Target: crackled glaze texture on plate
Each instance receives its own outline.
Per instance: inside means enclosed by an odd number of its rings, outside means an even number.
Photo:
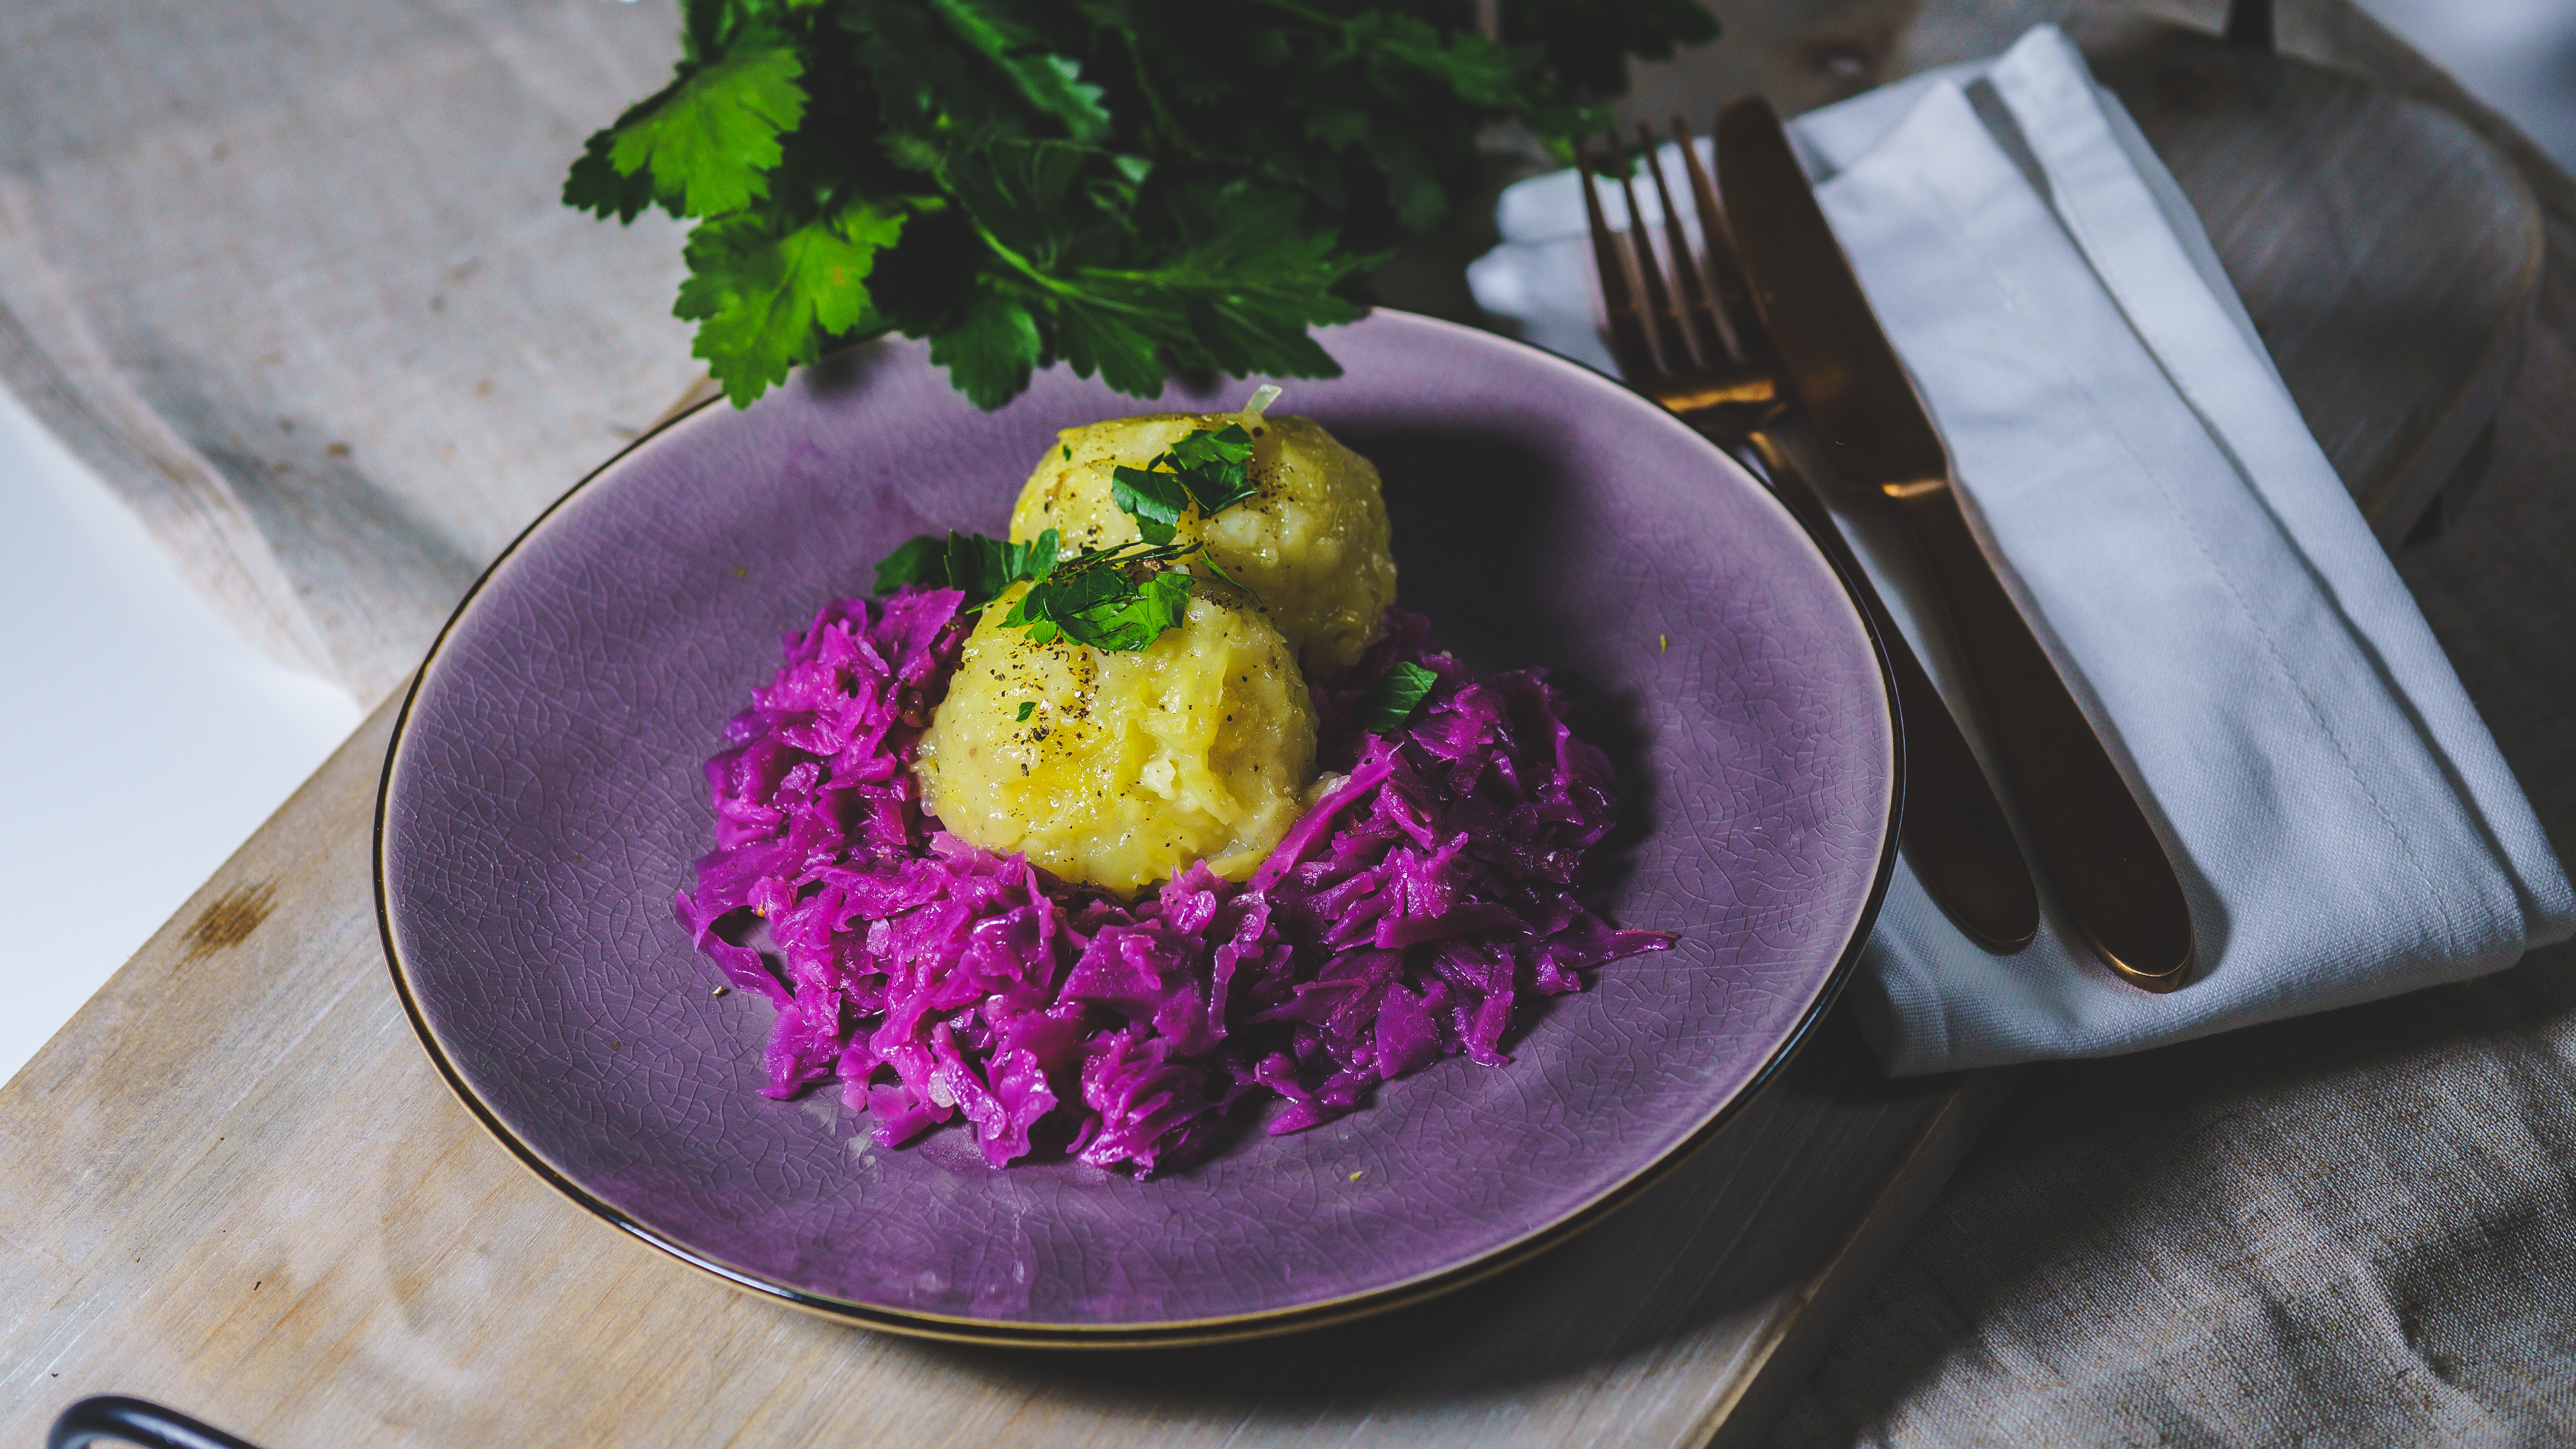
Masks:
[[[1515,342],[1383,311],[1322,336],[1346,376],[1289,385],[1279,411],[1312,415],[1382,469],[1406,603],[1474,668],[1545,664],[1575,697],[1575,726],[1613,756],[1624,799],[1597,896],[1615,923],[1679,931],[1678,949],[1604,967],[1583,994],[1543,1003],[1499,1070],[1452,1058],[1380,1090],[1371,1108],[1306,1134],[1270,1138],[1251,1126],[1198,1167],[1146,1182],[1062,1161],[993,1171],[955,1130],[886,1151],[829,1090],[786,1104],[759,1096],[768,1008],[696,956],[668,904],[711,838],[700,763],[821,599],[866,591],[875,560],[908,535],[952,526],[1000,533],[1020,483],[1060,428],[1156,408],[1233,405],[1249,383],[1142,404],[1055,369],[997,414],[977,412],[911,342],[862,346],[744,411],[708,407],[650,438],[572,492],[494,567],[434,649],[394,744],[380,820],[380,890],[396,972],[434,1050],[485,1118],[573,1193],[704,1266],[880,1324],[1113,1332],[1304,1311],[1401,1291],[1513,1249],[1616,1193],[1713,1123],[1801,1033],[1866,926],[1890,847],[1896,745],[1876,653],[1842,586],[1792,520],[1737,466],[1660,410],[1599,376]]]

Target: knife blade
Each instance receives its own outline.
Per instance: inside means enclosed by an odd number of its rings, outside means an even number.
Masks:
[[[1945,444],[1882,328],[1795,158],[1779,116],[1766,99],[1746,96],[1721,112],[1718,129],[1719,185],[1740,258],[1788,383],[1844,478],[1890,499],[1929,570],[1962,658],[1977,707],[2062,907],[2088,943],[2125,981],[2152,991],[2174,990],[2187,980],[2195,949],[2189,906],[2171,862],[2125,779],[1981,549],[1962,509]]]

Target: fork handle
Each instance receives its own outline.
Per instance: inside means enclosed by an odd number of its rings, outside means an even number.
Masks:
[[[1901,822],[1901,843],[1918,879],[1955,925],[1988,948],[2010,953],[2035,935],[2039,911],[2035,886],[1999,800],[1957,722],[1824,506],[1821,495],[1775,436],[1757,427],[1744,438],[1777,495],[1838,565],[1876,626],[1891,664],[1906,747],[1906,793]]]
[[[1944,483],[1908,490],[1896,501],[1945,605],[1982,716],[2067,915],[2121,978],[2150,991],[2171,991],[2185,982],[2195,952],[2188,903],[2168,856],[2100,738],[2000,580],[1969,527],[1955,488]]]

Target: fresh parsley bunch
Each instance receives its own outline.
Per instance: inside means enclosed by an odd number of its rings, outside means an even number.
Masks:
[[[999,407],[1055,359],[1133,395],[1155,397],[1173,369],[1320,377],[1338,371],[1306,329],[1356,316],[1365,273],[1401,235],[1433,227],[1475,188],[1479,129],[1508,118],[1556,144],[1604,122],[1590,102],[1620,88],[1629,56],[1659,56],[1716,34],[1698,0],[1499,0],[1501,42],[1477,30],[1472,0],[683,0],[683,54],[671,83],[590,138],[563,188],[566,204],[626,222],[653,205],[693,221],[675,314],[699,324],[693,349],[740,406],[839,340],[891,330],[931,340],[933,358],[979,406]]]

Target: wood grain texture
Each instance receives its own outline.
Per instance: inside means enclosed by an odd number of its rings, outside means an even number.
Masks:
[[[1560,1252],[1447,1299],[1343,1330],[1222,1348],[1111,1355],[1016,1353],[901,1341],[783,1310],[686,1269],[555,1196],[484,1136],[431,1070],[394,998],[374,930],[367,823],[390,714],[382,710],[0,1094],[0,1301],[11,1308],[0,1342],[0,1442],[32,1442],[65,1402],[106,1390],[155,1396],[269,1445],[711,1443],[1286,1445],[1315,1439],[1472,1445],[1703,1441],[1765,1364],[1813,1351],[1804,1309],[1892,1245],[2001,1095],[2006,1077],[1884,1083],[1841,1018],[1733,1130],[1648,1196]],[[245,899],[267,909],[240,931]]]
[[[391,714],[381,711],[0,1094],[0,1441],[33,1444],[59,1407],[84,1394],[123,1390],[160,1398],[277,1449],[370,1445],[725,1444],[1684,1444],[1754,1442],[2013,1082],[2012,1073],[1884,1083],[1840,1016],[1741,1123],[1654,1192],[1560,1252],[1447,1299],[1343,1330],[1263,1344],[1125,1355],[1018,1354],[904,1342],[791,1313],[697,1275],[555,1197],[483,1135],[434,1074],[395,1002],[375,932],[366,827]],[[1737,90],[1763,88],[1799,110],[1920,67],[1992,52],[2037,19],[2058,19],[2089,44],[2145,16],[2214,25],[2221,6],[1954,0],[1815,0],[1795,6],[1731,5],[1719,69],[1648,75],[1638,109],[1659,118],[1682,87],[1695,114]],[[2525,142],[2339,0],[2283,6],[2283,48],[2435,103],[2516,159],[2555,218],[2576,207]],[[2220,140],[2203,149],[2235,178],[2178,167],[2191,194],[2261,197],[2260,155]],[[2341,389],[2310,422],[2368,444],[2374,383]],[[2251,238],[2212,223],[2233,276]],[[2465,379],[2451,395],[2437,420],[2475,411]]]

